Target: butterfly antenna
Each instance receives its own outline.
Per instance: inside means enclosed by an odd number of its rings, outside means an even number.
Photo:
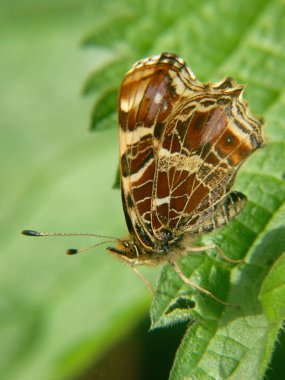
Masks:
[[[99,243],[89,246],[82,248],[76,249],[72,248],[67,250],[66,252],[68,255],[72,255],[89,250],[104,244],[111,243],[115,242],[113,241],[115,240],[109,240],[107,241],[99,242]]]
[[[121,239],[114,237],[106,235],[102,235],[90,233],[63,233],[45,232],[41,232],[33,230],[23,230],[21,233],[26,236],[41,237],[65,237],[80,236],[84,236],[101,238],[108,239],[106,240],[87,247],[77,249],[71,248],[73,249],[69,249],[65,252],[69,255],[71,255],[91,249],[104,244],[117,242],[121,242]]]
[[[122,241],[118,238],[106,235],[95,234],[91,233],[65,233],[45,232],[41,232],[33,230],[24,230],[20,233],[26,236],[41,237],[63,237],[82,236],[94,237],[110,239],[117,241]]]

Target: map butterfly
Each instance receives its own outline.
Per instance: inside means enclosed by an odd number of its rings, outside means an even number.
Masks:
[[[126,75],[121,85],[118,98],[119,118],[119,135],[120,173],[122,200],[129,236],[126,240],[118,239],[118,247],[109,247],[108,250],[131,265],[139,276],[149,285],[136,269],[136,265],[154,265],[166,262],[171,263],[175,271],[184,281],[219,301],[226,304],[208,291],[191,282],[182,272],[176,262],[178,258],[192,251],[201,251],[215,246],[196,247],[192,244],[198,236],[227,224],[242,210],[246,202],[246,196],[239,192],[231,190],[238,170],[247,157],[260,147],[263,141],[261,132],[263,121],[250,115],[247,104],[242,98],[244,87],[228,77],[217,83],[201,83],[182,59],[175,54],[164,53],[159,56],[151,57],[137,62]],[[37,236],[47,236],[51,234],[25,230],[23,234]],[[76,253],[80,250],[69,250],[69,253]]]

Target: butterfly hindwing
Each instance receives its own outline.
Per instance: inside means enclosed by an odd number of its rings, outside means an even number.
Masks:
[[[156,181],[156,193],[154,197],[157,205],[153,225],[154,230],[159,229],[162,223],[175,230],[186,230],[203,221],[212,207],[223,200],[231,188],[240,165],[250,154],[260,146],[262,140],[259,130],[258,121],[253,122],[241,102],[241,95],[242,87],[236,86],[226,91],[214,88],[210,90],[206,87],[203,92],[198,88],[197,94],[183,102],[171,115],[167,121],[164,134],[161,139],[161,147],[158,154],[158,159]]]

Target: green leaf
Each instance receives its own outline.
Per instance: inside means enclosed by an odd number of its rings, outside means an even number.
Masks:
[[[90,130],[100,130],[117,125],[117,104],[118,92],[117,88],[112,88],[107,91],[103,93],[101,93],[94,105],[93,111],[91,114],[91,123]]]
[[[118,56],[116,59],[112,60],[104,65],[103,67],[96,69],[94,73],[90,74],[84,85],[83,89],[83,93],[87,95],[88,94],[96,92],[96,93],[100,93],[100,91],[105,92],[111,89],[116,88],[119,86],[121,79],[125,73],[129,66],[127,61],[125,57]]]
[[[285,280],[284,276],[285,270],[285,252],[276,261],[270,270],[268,274],[263,283],[260,294],[260,299],[263,306],[264,312],[267,318],[271,322],[282,323],[285,318]],[[283,237],[285,232],[283,231]]]

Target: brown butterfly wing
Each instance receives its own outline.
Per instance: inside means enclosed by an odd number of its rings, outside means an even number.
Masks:
[[[119,131],[122,198],[129,231],[140,240],[140,243],[150,248],[154,246],[156,238],[153,234],[152,220],[153,200],[155,180],[157,169],[157,157],[161,144],[161,137],[164,133],[166,122],[178,103],[190,96],[190,90],[184,81],[194,82],[195,78],[181,59],[171,54],[165,53],[158,57],[151,58],[138,62],[126,75],[121,86],[119,96]],[[173,83],[182,75],[187,79],[179,79],[180,95],[176,90],[177,84]]]
[[[228,194],[234,181],[237,171],[244,160],[259,147],[262,142],[261,129],[262,122],[251,117],[241,97],[243,86],[237,86],[231,79],[228,78],[216,85],[192,88],[194,94],[175,109],[167,121],[158,156],[155,199],[156,207],[152,214],[152,226],[154,231],[159,230],[163,224],[173,231],[187,231],[195,233],[206,220],[212,217],[213,212]],[[244,204],[243,200],[240,204]]]

